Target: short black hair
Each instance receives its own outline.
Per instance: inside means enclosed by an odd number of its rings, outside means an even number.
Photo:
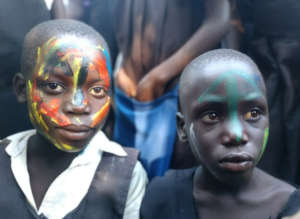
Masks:
[[[59,36],[65,34],[71,34],[77,37],[82,37],[87,38],[92,40],[96,43],[99,43],[109,54],[109,50],[106,42],[102,36],[95,30],[90,26],[86,24],[79,21],[68,19],[56,19],[41,23],[32,28],[26,35],[23,45],[21,60],[21,73],[26,77],[32,72],[35,65],[36,65],[37,49],[39,47],[53,36]]]

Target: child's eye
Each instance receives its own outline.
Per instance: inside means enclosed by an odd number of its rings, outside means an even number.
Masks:
[[[212,123],[210,124],[217,123],[220,119],[217,113],[215,112],[209,112],[205,114],[204,114],[201,119],[203,122],[208,123]]]
[[[96,86],[98,87],[93,87],[89,89],[89,93],[93,95],[94,97],[101,98],[105,96],[106,94],[106,92],[104,88],[102,87],[100,87]]]
[[[49,94],[59,94],[63,92],[64,91],[64,87],[60,84],[55,82],[47,82],[43,84],[42,87],[45,92]]]
[[[256,109],[251,109],[250,111],[246,112],[245,116],[244,114],[244,119],[247,121],[258,121],[260,118],[261,114],[260,110]]]

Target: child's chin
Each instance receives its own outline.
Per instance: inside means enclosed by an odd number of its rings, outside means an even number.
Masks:
[[[70,153],[74,153],[82,151],[87,145],[89,143],[83,143],[81,144],[77,142],[76,144],[64,143],[56,143],[54,144],[59,150]]]

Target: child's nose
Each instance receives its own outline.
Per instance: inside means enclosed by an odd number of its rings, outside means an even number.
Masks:
[[[223,145],[228,146],[236,146],[245,145],[248,141],[248,136],[242,124],[238,121],[232,122],[232,121],[227,124],[225,124],[224,129],[223,135],[221,140]]]
[[[81,105],[75,103],[71,100],[72,101],[67,101],[64,105],[63,109],[64,113],[69,114],[90,114],[91,108],[90,109],[90,104],[86,103],[79,104]]]
[[[236,133],[230,132],[229,133],[222,136],[222,144],[226,146],[227,147],[236,146],[245,145],[248,141],[248,136],[244,131],[241,136],[240,138]]]

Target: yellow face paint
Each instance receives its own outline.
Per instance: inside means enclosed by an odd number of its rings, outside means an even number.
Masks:
[[[108,113],[110,105],[110,98],[109,96],[105,104],[92,118],[92,122],[91,127],[94,127],[101,122]]]
[[[105,89],[109,90],[109,74],[108,67],[109,63],[105,54],[108,54],[102,46],[97,46],[76,37],[65,36],[61,38],[53,37],[37,49],[37,57],[32,80],[27,80],[27,87],[29,114],[31,121],[39,132],[43,135],[59,149],[68,152],[73,152],[83,149],[78,146],[71,145],[66,142],[72,142],[72,139],[66,141],[62,138],[57,137],[56,128],[62,128],[72,125],[74,126],[79,125],[88,126],[92,129],[96,128],[106,116],[110,105],[110,98],[108,97],[106,103],[101,105],[101,109],[86,116],[87,119],[82,119],[76,113],[72,114],[66,114],[61,108],[70,96],[72,96],[71,103],[76,106],[84,107],[90,104],[88,95],[91,95],[82,89],[83,85],[87,87],[88,74],[97,74],[92,76],[93,80],[105,81],[100,83],[102,87],[104,83]],[[63,92],[72,91],[72,95],[66,96],[62,93],[57,96],[55,92],[47,93],[51,88],[47,85],[58,79],[65,77],[70,77],[72,82],[64,83],[63,88]],[[45,86],[48,86],[46,90]]]

